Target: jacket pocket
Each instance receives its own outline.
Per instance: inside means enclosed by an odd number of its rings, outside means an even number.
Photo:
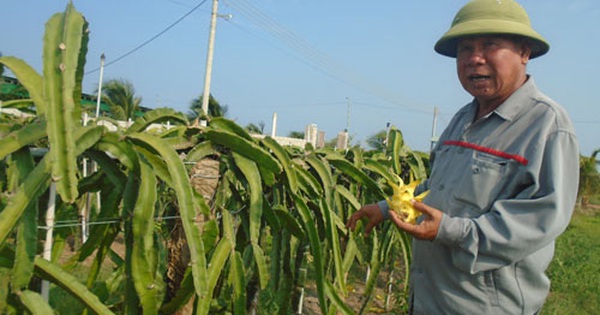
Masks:
[[[474,150],[471,161],[467,166],[454,192],[454,196],[459,202],[468,204],[471,210],[469,216],[474,217],[488,211],[492,204],[494,202],[509,178],[511,171],[516,165],[514,161]]]
[[[486,293],[489,299],[491,306],[499,306],[499,294],[497,289],[495,276],[493,271],[485,271],[484,274],[484,280],[486,289]]]

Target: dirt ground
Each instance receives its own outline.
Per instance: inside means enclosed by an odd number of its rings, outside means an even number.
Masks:
[[[391,309],[396,302],[392,294],[388,303],[389,306],[387,310],[385,306],[386,294],[386,284],[389,273],[382,271],[379,275],[376,287],[375,287],[372,300],[368,309],[362,314],[398,314],[398,311],[392,311]],[[348,296],[344,299],[347,306],[356,313],[358,313],[364,303],[363,294],[365,290],[365,285],[364,281],[358,280],[354,280],[352,284],[347,286],[348,288]],[[309,315],[318,315],[322,314],[316,292],[316,287],[314,284],[306,287],[306,294],[303,303],[302,314]]]
[[[385,288],[389,273],[385,271],[380,272],[371,303],[368,309],[364,314],[399,314],[390,310],[386,310],[385,304],[386,295]],[[364,302],[363,296],[365,289],[365,284],[364,280],[354,279],[347,285],[348,291],[348,296],[344,298],[345,304],[351,308],[354,312],[358,313]],[[314,315],[318,315],[322,314],[319,304],[316,285],[313,283],[308,283],[305,289],[305,294],[303,300],[302,312],[293,314]],[[111,248],[120,256],[124,257],[125,248],[122,238],[117,237]],[[59,259],[59,263],[64,264],[76,253],[67,247]],[[85,261],[79,264],[88,266],[92,264],[95,254],[91,254]],[[396,303],[392,295],[388,303],[390,308]],[[104,262],[112,264],[108,258]]]

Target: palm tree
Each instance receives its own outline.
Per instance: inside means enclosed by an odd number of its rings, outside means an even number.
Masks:
[[[249,133],[258,134],[262,134],[264,133],[265,123],[262,121],[257,124],[252,123],[248,124],[245,128]]]
[[[228,106],[226,105],[222,106],[210,93],[209,97],[208,108],[208,116],[213,117],[225,117],[228,111]],[[202,102],[203,96],[193,99],[190,105],[190,110],[187,115],[189,120],[192,121],[197,119],[201,116],[202,110]]]
[[[367,145],[371,148],[378,151],[382,151],[385,150],[386,146],[386,139],[387,131],[383,130],[370,137],[366,140]]]
[[[134,119],[137,112],[139,111],[142,98],[135,96],[135,90],[131,82],[123,79],[112,79],[103,84],[102,95],[105,102],[109,105],[111,113],[111,117],[118,120],[125,120]]]

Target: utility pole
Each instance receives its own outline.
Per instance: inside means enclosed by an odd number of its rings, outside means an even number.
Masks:
[[[202,100],[202,111],[201,115],[208,115],[208,107],[210,95],[210,89],[212,70],[213,57],[214,43],[216,28],[216,24],[218,4],[218,0],[213,0],[211,18],[209,36],[208,49],[207,54],[205,75],[204,90]],[[206,126],[207,124],[206,119],[200,119],[200,126]]]
[[[275,138],[276,134],[277,124],[277,112],[274,112],[273,115],[272,122],[272,126],[271,137],[274,138]]]
[[[103,75],[105,59],[105,57],[104,53],[102,53],[100,59],[100,74],[98,87],[98,91],[96,109],[95,117],[96,119],[99,117],[102,91]]]
[[[351,103],[350,102],[350,98],[348,97],[346,97],[347,103],[347,120],[345,132],[349,132],[350,118],[350,107]]]
[[[86,201],[84,205],[80,210],[81,226],[81,240],[82,244],[86,242],[89,236],[89,226],[88,222],[90,217],[92,196],[89,192],[86,195]],[[95,118],[97,124],[100,112],[101,101],[103,80],[103,76],[105,61],[105,56],[103,52],[100,57],[100,71],[98,87],[96,109]],[[83,176],[86,177],[87,176],[88,168],[87,158],[83,158]],[[92,161],[92,171],[95,172],[97,171],[97,165],[95,161]],[[100,209],[100,195],[98,191],[97,196],[97,208]],[[83,123],[86,127],[88,119],[87,113],[85,114]]]
[[[438,113],[438,109],[436,105],[434,108],[434,112],[432,128],[432,133],[430,143],[430,152],[432,151],[437,141],[436,132],[437,119]]]
[[[42,256],[46,261],[51,261],[52,256],[53,236],[55,221],[56,197],[56,186],[54,182],[50,184],[49,198],[46,211],[46,236]],[[41,294],[43,298],[47,301],[49,301],[50,282],[44,279],[41,284]]]

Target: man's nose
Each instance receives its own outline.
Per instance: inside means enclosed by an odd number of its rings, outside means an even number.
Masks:
[[[484,51],[482,48],[478,47],[474,47],[467,59],[469,65],[474,65],[481,64],[485,63],[485,58]]]

